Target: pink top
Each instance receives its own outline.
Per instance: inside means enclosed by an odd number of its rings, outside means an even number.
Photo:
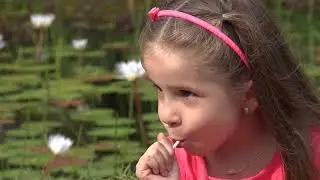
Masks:
[[[176,158],[178,162],[180,169],[180,180],[223,180],[217,178],[209,177],[206,168],[204,159],[202,157],[189,154],[185,149],[181,148],[176,148],[175,151]],[[257,174],[255,176],[242,179],[243,180],[279,180],[284,179],[284,169],[279,151],[277,151],[272,159],[268,165]],[[312,141],[313,147],[315,154],[315,162],[317,167],[320,167],[320,155],[319,157],[320,149],[320,128],[314,128],[312,132]]]

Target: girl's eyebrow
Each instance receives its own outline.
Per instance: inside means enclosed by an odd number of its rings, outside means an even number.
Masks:
[[[175,86],[167,86],[167,88],[175,90],[185,90],[190,91],[195,93],[199,93],[200,94],[199,90],[198,89],[183,85],[179,85]],[[150,78],[150,77],[146,75],[146,79],[149,81],[155,86],[159,88],[159,86],[151,79]]]

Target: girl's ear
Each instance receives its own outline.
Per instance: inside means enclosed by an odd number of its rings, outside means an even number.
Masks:
[[[251,80],[245,83],[244,92],[244,108],[247,108],[249,114],[254,112],[258,107],[259,106],[256,96],[255,96],[252,88],[253,84],[253,81]]]

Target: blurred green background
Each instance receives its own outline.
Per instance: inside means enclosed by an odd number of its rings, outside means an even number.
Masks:
[[[152,86],[143,77],[132,81],[117,78],[115,71],[115,63],[131,60],[139,60],[137,40],[147,12],[153,5],[151,0],[0,0],[0,58],[0,180],[50,179],[54,180],[89,179],[135,179],[132,172],[136,161],[146,148],[148,144],[155,140],[156,133],[163,130],[158,120],[156,95]],[[300,57],[308,74],[319,91],[320,89],[320,0],[301,1],[297,0],[265,0],[280,27],[284,30],[290,43]],[[49,134],[64,134],[73,140],[74,144],[66,154],[55,156],[47,147]],[[55,15],[53,22],[45,28],[35,28],[31,21],[31,16],[39,13],[51,13]],[[71,41],[85,39],[88,43],[81,48],[77,48]]]

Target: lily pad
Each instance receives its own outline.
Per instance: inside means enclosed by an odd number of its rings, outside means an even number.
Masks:
[[[42,133],[52,128],[60,126],[60,123],[58,122],[51,121],[48,121],[44,122],[27,122],[22,124],[20,128],[12,130],[10,130],[6,132],[6,136],[11,137],[33,137],[37,136],[42,135]]]
[[[46,142],[45,144],[42,140],[33,140],[31,139],[21,140],[6,138],[4,143],[0,145],[0,158],[6,158],[20,156],[26,156],[36,154],[38,153],[36,151],[32,151],[32,148],[36,146],[46,146]]]
[[[116,138],[116,137],[120,138],[124,138],[135,132],[135,129],[130,127],[120,127],[116,129],[116,130],[112,128],[97,128],[88,132],[88,135],[96,137],[107,137]]]
[[[140,154],[140,153],[145,151],[146,149],[142,147],[140,143],[135,141],[118,141],[117,144],[117,146],[119,150],[120,154],[132,154],[128,156],[131,156],[133,154]]]
[[[106,54],[105,51],[103,51],[97,50],[99,51],[95,51],[85,52],[84,55],[85,57],[90,58],[104,58]]]
[[[41,139],[24,139],[22,140],[14,139],[7,137],[5,140],[5,141],[0,147],[5,147],[14,149],[21,148],[19,149],[24,149],[24,151],[30,147],[41,145],[47,144]]]
[[[13,101],[30,100],[39,100],[39,101],[43,99],[47,96],[47,91],[43,89],[40,89],[36,90],[28,90],[22,92],[22,93],[11,95],[9,95],[3,98],[8,101]]]
[[[17,60],[16,63],[17,64],[20,66],[33,66],[38,65],[42,63],[43,65],[43,62],[40,62],[34,59],[19,59],[21,60]],[[31,49],[32,53],[35,53],[33,51],[35,50],[33,49]],[[24,52],[23,50],[20,52]]]
[[[107,85],[109,86],[99,86],[94,89],[93,88],[91,92],[87,92],[90,93],[102,94],[106,93],[106,94],[110,93],[127,94],[128,94],[132,91],[128,88],[123,88],[112,85]]]
[[[135,122],[132,120],[128,118],[119,118],[117,119],[113,117],[114,118],[111,118],[107,120],[95,120],[95,123],[99,126],[118,127],[129,126],[134,124]]]
[[[116,172],[117,174],[117,162],[114,160],[116,160],[114,156],[105,156],[107,157],[103,157],[103,158],[96,162],[94,162],[90,165],[89,165],[87,169],[83,169],[80,173],[79,171],[78,173],[80,176],[96,178],[100,179],[104,177],[108,177],[114,175]]]
[[[156,121],[158,122],[153,122],[148,125],[148,129],[152,131],[157,131],[158,132],[165,131],[165,129],[161,123],[159,122],[161,121]]]
[[[80,157],[83,159],[90,159],[94,157],[94,149],[90,148],[88,148],[90,146],[86,147],[71,147],[71,149],[65,154],[69,156]]]
[[[112,162],[108,161],[104,161],[102,162],[95,162],[91,165],[87,165],[86,167],[76,166],[65,166],[58,168],[53,169],[52,168],[51,173],[56,172],[62,172],[60,171],[67,173],[74,173],[81,177],[85,177],[89,179],[101,179],[105,177],[108,177],[115,174],[116,170],[116,169],[113,165],[112,167]]]
[[[30,131],[23,129],[17,129],[13,130],[10,130],[6,132],[6,136],[9,137],[26,137],[30,138],[28,137],[33,137],[41,135],[43,132],[43,130],[39,129],[35,131]]]
[[[34,179],[34,180],[38,179],[42,179],[43,175],[39,171],[29,170],[13,169],[9,169],[7,170],[2,170],[0,173],[1,178],[6,179],[26,179],[24,178],[28,177],[28,179]]]
[[[140,149],[139,152],[132,153],[128,152],[130,153],[120,154],[119,157],[119,161],[122,163],[130,163],[138,160],[145,151],[146,150]]]
[[[5,158],[16,157],[18,155],[20,155],[24,153],[25,151],[25,149],[17,149],[9,148],[5,145],[1,145],[0,148],[1,151],[0,156],[1,159]]]
[[[33,103],[21,103],[12,102],[8,103],[0,103],[0,112],[11,112],[23,109],[23,108],[32,106],[35,104]]]
[[[23,66],[16,64],[5,64],[0,66],[0,70],[3,70],[11,72],[26,73],[38,73],[42,72],[51,71],[55,70],[55,67],[51,65],[41,65],[27,66]]]
[[[10,164],[21,165],[29,165],[42,166],[46,163],[51,159],[52,159],[53,155],[48,153],[49,154],[34,154],[32,155],[28,154],[11,157],[8,160],[8,161]]]
[[[152,141],[155,141],[157,138],[157,134],[158,136],[159,131],[152,131],[148,133],[149,136]]]
[[[157,112],[150,112],[152,113],[147,113],[143,114],[143,118],[145,121],[152,122],[159,121],[159,117]]]
[[[36,85],[41,82],[41,80],[38,75],[30,74],[26,74],[24,75],[10,75],[2,76],[0,77],[0,81],[6,81],[8,85],[9,84],[13,84],[18,85],[16,84],[23,85]]]
[[[115,110],[110,109],[96,108],[87,111],[79,112],[72,112],[71,117],[71,118],[75,120],[90,121],[107,121],[111,119],[112,119],[113,111]]]
[[[51,120],[49,121],[41,122],[43,121],[37,122],[26,122],[22,124],[20,128],[28,130],[30,130],[30,131],[35,129],[48,128],[52,128],[60,126],[62,124],[58,121]]]
[[[311,65],[309,66],[304,67],[307,74],[310,76],[315,78],[316,77],[320,77],[320,66]]]
[[[47,162],[46,162],[44,166],[43,165],[44,174],[48,175],[53,169],[70,168],[86,167],[88,163],[88,161],[83,159],[79,157],[69,156],[62,156],[58,155],[60,156],[56,156]]]
[[[99,84],[106,83],[113,81],[114,79],[113,75],[109,74],[106,74],[102,73],[101,74],[97,74],[93,75],[95,76],[87,77],[83,80],[88,83],[98,84],[99,82]]]
[[[14,84],[2,84],[0,81],[0,94],[4,94],[9,93],[19,92],[20,89]]]
[[[90,149],[91,148],[98,151],[113,151],[117,149],[116,144],[117,146],[117,142],[111,141],[101,141],[95,144],[90,145]]]
[[[3,126],[15,124],[16,121],[11,119],[0,119],[0,126]]]
[[[82,94],[89,89],[92,89],[93,87],[92,85],[84,83],[84,82],[74,79],[66,79],[62,80],[50,81],[50,94],[51,98],[56,99],[81,99]]]
[[[155,93],[146,93],[142,94],[141,100],[142,99],[144,101],[152,101],[157,102],[158,98],[157,94]]]
[[[100,160],[96,162],[90,162],[90,161],[85,165],[76,165],[68,164],[70,165],[65,164],[64,166],[55,167],[54,169],[51,169],[51,173],[61,171],[67,173],[75,173],[81,177],[99,178],[111,175],[114,173],[114,166],[111,164],[114,164],[114,158],[110,158],[105,161],[104,160]]]

